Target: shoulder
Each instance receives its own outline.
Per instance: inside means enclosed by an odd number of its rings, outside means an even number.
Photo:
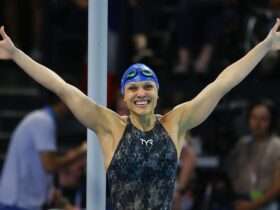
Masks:
[[[119,124],[121,128],[125,128],[128,123],[129,118],[127,117],[129,116],[119,116],[119,123],[117,124]]]
[[[167,123],[169,123],[173,125],[178,126],[181,124],[183,118],[181,117],[189,115],[186,113],[190,113],[191,112],[190,107],[188,104],[190,104],[189,102],[185,102],[185,103],[180,104],[176,106],[168,112],[162,116],[161,117],[162,122]]]
[[[38,123],[42,122],[40,123],[54,124],[56,120],[55,121],[55,116],[47,111],[48,110],[42,109],[35,111],[34,114],[34,121],[38,122]]]
[[[25,124],[40,123],[52,123],[54,120],[49,114],[42,109],[43,110],[39,109],[41,110],[36,110],[29,113],[24,117],[23,121]]]
[[[113,139],[119,139],[122,135],[128,123],[128,116],[122,116],[118,115],[111,123],[106,125],[106,129],[104,129],[104,132],[100,132],[96,134],[102,139],[107,138],[111,138],[107,136],[113,135]]]
[[[279,154],[280,146],[280,137],[276,135],[272,135],[270,139],[267,151],[266,151],[272,159],[276,160],[280,160],[280,152]]]
[[[37,136],[40,135],[40,137],[48,136],[49,134],[53,134],[53,133],[56,128],[56,126],[53,118],[46,113],[40,110],[36,110],[36,111],[31,112],[25,116],[23,120],[19,123],[13,133],[13,138],[27,138],[34,139],[29,137],[33,136]]]
[[[180,126],[179,120],[179,116],[173,112],[175,111],[173,110],[171,110],[171,111],[163,115],[159,115],[158,118],[160,122],[165,128],[169,133],[170,134],[172,134],[173,138],[176,139],[177,139],[179,135],[180,137],[179,132],[179,124]],[[184,133],[185,135],[185,130],[184,132],[180,132],[183,134]]]
[[[174,109],[172,109],[172,110],[164,114],[165,115],[156,114],[157,119],[162,122],[167,123],[173,121],[175,117],[174,113]]]
[[[171,128],[173,127],[171,126],[175,124],[172,122],[172,118],[169,114],[168,112],[167,114],[163,115],[156,114],[156,116],[158,120],[165,128],[165,129],[169,130]]]
[[[272,135],[271,138],[272,141],[276,143],[274,144],[279,144],[280,142],[280,137],[277,135]]]
[[[280,137],[276,135],[273,135],[271,138],[271,145],[273,148],[274,149],[278,151],[280,148]]]

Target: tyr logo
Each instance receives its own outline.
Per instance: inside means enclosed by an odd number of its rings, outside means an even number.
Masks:
[[[153,144],[153,139],[150,139],[146,140],[142,138],[140,138],[140,140],[142,145],[145,144],[145,146],[152,146]]]

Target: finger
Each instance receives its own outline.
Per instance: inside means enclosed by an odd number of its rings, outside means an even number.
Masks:
[[[7,34],[5,33],[4,26],[1,26],[0,31],[0,33],[3,38],[7,37]]]
[[[273,27],[272,30],[272,31],[276,32],[280,25],[280,19],[278,18],[277,18],[276,22]]]

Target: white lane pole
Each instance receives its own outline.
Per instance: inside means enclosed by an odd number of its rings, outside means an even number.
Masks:
[[[108,22],[107,24],[108,16],[108,0],[89,0],[88,37],[88,95],[92,98],[99,104],[106,105],[107,97],[107,40]],[[87,210],[105,210],[105,199],[106,189],[105,187],[106,181],[103,156],[100,145],[96,136],[92,131],[88,130],[87,133],[88,144],[87,163]],[[91,118],[95,116],[87,116]]]

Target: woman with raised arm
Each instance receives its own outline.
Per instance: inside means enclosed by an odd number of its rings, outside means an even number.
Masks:
[[[129,116],[122,117],[107,108],[97,104],[76,88],[67,83],[51,70],[34,61],[15,46],[2,27],[0,32],[3,39],[0,43],[0,59],[11,59],[18,65],[31,77],[39,83],[59,96],[82,124],[91,129],[97,134],[104,154],[111,205],[113,210],[167,210],[171,209],[171,203],[174,187],[177,163],[181,148],[179,140],[187,131],[203,122],[208,117],[222,97],[245,78],[269,51],[280,49],[280,35],[277,31],[280,23],[278,18],[275,24],[265,39],[257,45],[243,57],[222,71],[218,77],[206,87],[193,99],[177,106],[165,115],[161,116],[155,114],[155,108],[157,104],[159,87],[159,83],[156,75],[150,68],[143,64],[135,64],[129,67],[122,76],[121,87],[123,99],[129,110]]]

